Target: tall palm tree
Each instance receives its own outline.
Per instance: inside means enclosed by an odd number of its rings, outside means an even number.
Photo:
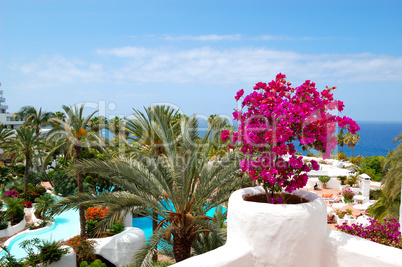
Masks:
[[[41,127],[49,125],[48,124],[48,122],[53,113],[49,112],[42,112],[42,107],[38,110],[31,106],[24,106],[17,112],[17,116],[24,118],[25,120],[24,124],[32,127],[35,129],[36,135],[39,135]]]
[[[126,121],[126,130],[129,135],[128,140],[134,141],[139,144],[142,150],[145,154],[154,155],[160,155],[165,154],[164,147],[161,139],[158,135],[154,128],[154,125],[163,123],[161,121],[162,119],[164,123],[173,125],[172,129],[175,135],[179,134],[180,123],[180,119],[178,119],[178,111],[168,106],[160,105],[145,108],[145,113],[134,109],[134,119]]]
[[[374,215],[375,219],[393,218],[392,217],[398,218],[398,215],[401,218],[398,212],[401,202],[402,174],[402,134],[396,138],[395,138],[394,142],[400,142],[396,149],[392,151],[388,154],[383,166],[385,168],[389,168],[382,180],[383,191],[378,201],[368,209],[369,213]]]
[[[360,135],[356,134],[353,134],[349,132],[345,134],[344,138],[344,142],[348,147],[352,148],[352,159],[353,157],[353,149],[360,141]]]
[[[90,120],[97,111],[87,116],[83,116],[84,104],[79,107],[77,106],[74,107],[62,106],[63,110],[65,111],[67,116],[65,120],[63,120],[56,118],[52,118],[51,121],[54,122],[54,126],[48,134],[48,140],[53,140],[55,144],[52,150],[49,154],[50,155],[61,147],[65,147],[69,156],[73,158],[73,162],[78,162],[82,157],[82,148],[98,147],[103,145],[103,140],[96,132],[88,131],[88,124]],[[81,234],[85,236],[85,209],[83,206],[79,208]],[[76,180],[78,188],[78,193],[80,194],[84,193],[83,180],[82,173],[76,173]]]
[[[13,135],[13,131],[11,129],[7,129],[6,125],[2,124],[0,124],[0,147],[2,150],[5,141]],[[5,159],[4,152],[3,154],[2,152],[2,157],[1,159],[4,165]]]
[[[32,160],[37,150],[44,146],[42,139],[36,134],[35,129],[25,127],[21,127],[15,131],[16,135],[15,138],[10,138],[5,142],[4,147],[6,152],[5,155],[8,156],[13,156],[13,164],[21,160],[25,160],[24,193],[27,191],[28,179],[28,173],[32,166]]]
[[[91,118],[88,124],[89,127],[91,131],[93,131],[99,134],[101,134],[101,130],[106,129],[107,125],[107,121],[106,117],[102,116],[95,116]]]
[[[343,135],[343,131],[342,131],[338,134],[337,135],[337,140],[338,144],[341,148],[342,153],[343,151],[343,147],[345,144],[344,140],[345,136]]]
[[[177,137],[174,132],[174,126],[166,122],[163,117],[158,117],[160,124],[153,124],[153,128],[160,139],[164,154],[156,154],[146,155],[139,153],[134,157],[126,157],[112,158],[105,161],[97,160],[83,160],[74,165],[77,173],[88,172],[101,174],[111,182],[124,189],[120,192],[104,193],[98,196],[85,194],[69,197],[57,203],[56,207],[59,212],[78,206],[95,205],[109,206],[110,210],[100,225],[107,228],[118,217],[123,218],[130,213],[142,214],[151,218],[156,214],[162,218],[153,236],[136,260],[146,266],[157,247],[158,243],[163,239],[169,240],[173,237],[173,253],[177,262],[189,258],[192,243],[196,240],[199,233],[203,231],[219,232],[211,221],[211,217],[206,216],[207,211],[228,200],[231,192],[242,186],[248,179],[243,176],[239,166],[239,156],[238,152],[228,153],[227,158],[220,162],[207,160],[208,153],[217,134],[210,126],[205,136],[200,140],[197,129],[198,125],[197,119],[182,120],[180,127],[180,133]]]

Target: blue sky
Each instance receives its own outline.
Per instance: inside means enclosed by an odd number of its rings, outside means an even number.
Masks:
[[[0,0],[0,81],[11,113],[26,105],[30,105],[50,111],[61,110],[61,105],[72,105],[85,101],[90,108],[96,108],[106,116],[130,116],[133,108],[140,109],[155,103],[171,104],[189,115],[208,116],[212,114],[230,115],[237,106],[234,97],[238,90],[244,88],[247,94],[258,81],[269,82],[279,72],[284,73],[295,86],[308,79],[316,82],[319,89],[329,86],[338,86],[335,97],[344,101],[346,108],[342,114],[360,121],[402,121],[402,15],[402,1],[268,1],[190,1],[153,1],[25,0]]]

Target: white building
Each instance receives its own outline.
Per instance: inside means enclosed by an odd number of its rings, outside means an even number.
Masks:
[[[0,123],[6,125],[7,128],[10,129],[17,129],[22,125],[24,121],[21,119],[15,118],[15,114],[11,114],[7,112],[8,107],[5,103],[6,99],[3,96],[3,90],[0,90]],[[0,85],[1,87],[1,83]]]

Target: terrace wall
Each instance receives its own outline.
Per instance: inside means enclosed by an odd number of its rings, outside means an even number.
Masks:
[[[212,266],[228,267],[255,266],[317,266],[322,267],[361,266],[375,266],[388,267],[401,266],[402,250],[382,245],[357,237],[329,229],[326,223],[326,205],[322,198],[313,193],[300,190],[294,193],[309,200],[308,203],[293,205],[275,205],[263,203],[248,202],[243,200],[244,195],[253,195],[263,192],[263,188],[246,188],[234,192],[230,198],[228,209],[228,237],[225,245],[215,250],[186,260],[174,265],[178,267],[183,266],[199,267]]]

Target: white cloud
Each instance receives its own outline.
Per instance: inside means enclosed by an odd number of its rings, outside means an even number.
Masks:
[[[222,35],[210,34],[210,35],[190,36],[178,36],[166,35],[161,38],[166,40],[173,41],[180,41],[184,40],[195,41],[229,41],[235,41],[240,40],[242,39],[242,35],[238,34],[230,35]]]
[[[178,83],[187,82],[217,83],[230,82],[252,82],[272,77],[280,71],[298,79],[317,79],[329,81],[402,81],[402,57],[395,57],[384,55],[376,55],[368,53],[362,54],[324,54],[314,55],[283,51],[272,50],[261,48],[243,48],[224,50],[213,49],[208,47],[189,49],[185,50],[132,48],[125,47],[106,50],[102,50],[101,54],[107,54],[120,57],[124,54],[128,60],[123,63],[121,67],[117,68],[113,76],[130,81],[145,82],[153,81]]]
[[[14,63],[10,68],[15,71],[18,70],[22,74],[34,79],[37,82],[32,85],[37,86],[43,86],[60,83],[73,83],[79,81],[79,82],[88,83],[97,82],[101,81],[105,74],[102,65],[98,63],[86,63],[85,61],[77,59],[70,59],[60,56],[55,56],[53,57],[42,57],[35,62],[23,63]]]
[[[41,84],[74,83],[100,83],[104,82],[119,83],[187,83],[222,84],[251,83],[273,79],[277,73],[281,72],[287,75],[290,80],[299,81],[306,79],[325,82],[330,85],[342,82],[367,82],[402,81],[402,57],[395,57],[386,55],[364,54],[323,54],[313,55],[259,48],[215,49],[208,47],[196,48],[183,50],[167,48],[150,49],[142,47],[123,47],[110,49],[100,49],[95,52],[103,57],[97,58],[98,63],[93,63],[57,56],[50,58],[42,58],[35,62],[20,64],[13,67],[24,75],[41,80]]]

